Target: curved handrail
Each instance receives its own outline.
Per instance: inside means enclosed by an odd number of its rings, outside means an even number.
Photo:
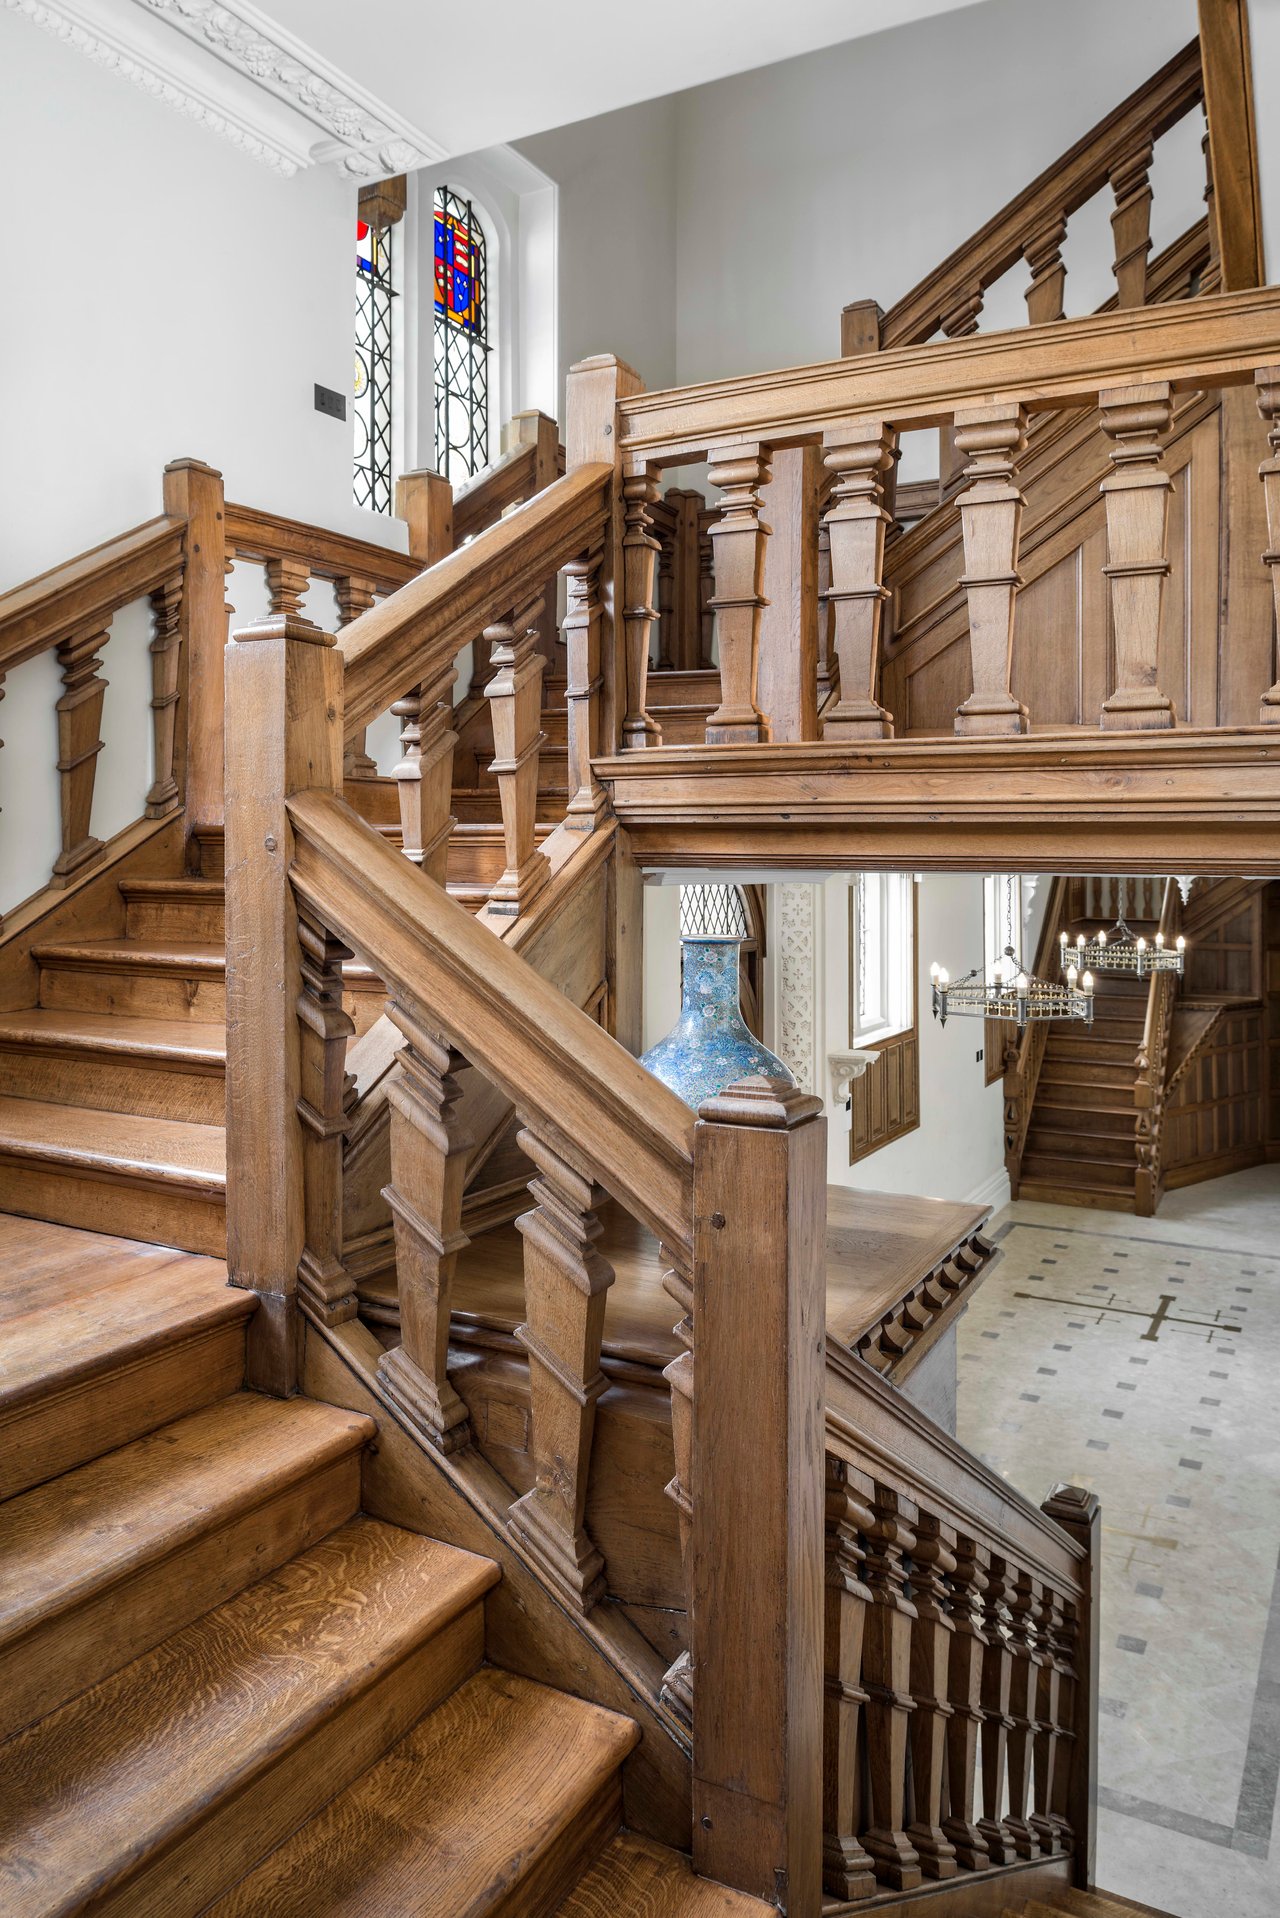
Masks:
[[[336,640],[345,662],[345,730],[348,738],[368,725],[409,688],[447,666],[487,621],[540,592],[551,574],[601,540],[608,509],[612,467],[590,463],[561,478],[346,626]]]
[[[185,522],[180,517],[162,514],[0,595],[0,674],[57,644],[71,632],[149,592],[183,566]]]
[[[619,1203],[687,1263],[692,1257],[692,1111],[603,1030],[394,849],[338,797],[310,790],[287,801],[295,836],[293,888],[338,935],[373,966],[390,990],[429,1029],[441,1032],[521,1111],[574,1151],[587,1151],[594,1174]]]

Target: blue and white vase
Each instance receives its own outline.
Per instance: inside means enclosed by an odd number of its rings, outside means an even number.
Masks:
[[[745,1075],[762,1074],[795,1085],[794,1076],[780,1059],[753,1036],[741,1016],[739,986],[739,948],[747,933],[745,908],[737,886],[702,886],[681,888],[681,930],[683,973],[681,1014],[674,1028],[643,1055],[641,1063],[694,1109]]]

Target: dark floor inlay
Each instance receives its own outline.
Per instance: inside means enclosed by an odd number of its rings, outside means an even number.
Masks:
[[[1120,1634],[1117,1639],[1117,1647],[1122,1650],[1139,1655],[1144,1655],[1148,1643],[1145,1639],[1125,1634]]]
[[[1136,1586],[1136,1593],[1142,1596],[1159,1600],[1162,1596],[1163,1588],[1162,1584],[1143,1581],[1139,1581]]]

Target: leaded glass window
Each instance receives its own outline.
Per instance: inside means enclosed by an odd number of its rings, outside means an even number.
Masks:
[[[392,312],[395,299],[393,225],[375,226],[357,219],[356,242],[357,311],[356,316],[354,405],[354,500],[357,505],[382,514],[392,513]]]
[[[437,470],[455,483],[472,476],[489,462],[488,321],[487,241],[471,204],[443,185],[436,192],[434,232],[435,404]]]

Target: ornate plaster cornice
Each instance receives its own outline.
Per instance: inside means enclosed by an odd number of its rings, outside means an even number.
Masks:
[[[405,171],[445,157],[444,147],[385,105],[246,0],[135,0],[145,11],[164,20],[197,45],[307,119],[327,137],[312,149],[311,159],[336,164],[350,179],[363,181]]]

